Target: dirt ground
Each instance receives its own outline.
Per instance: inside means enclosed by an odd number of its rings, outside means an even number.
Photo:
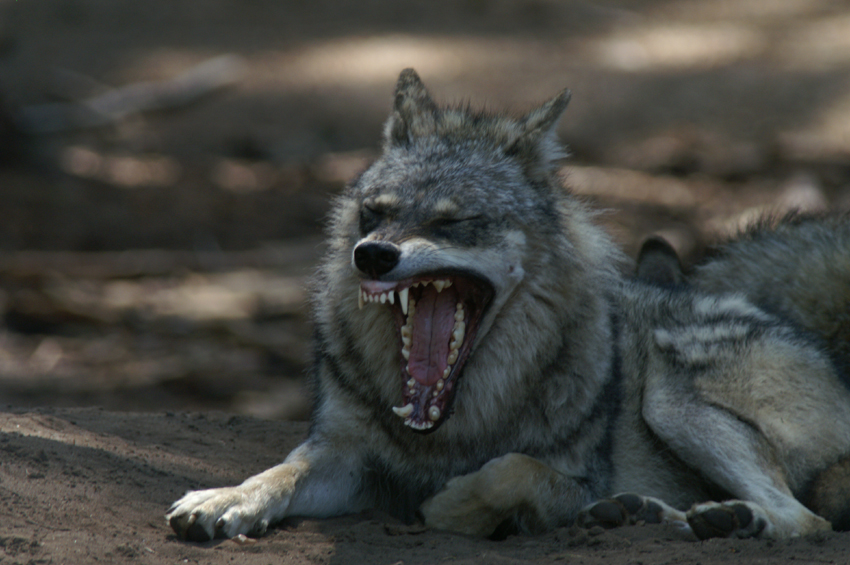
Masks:
[[[670,527],[640,526],[613,531],[564,528],[540,537],[513,537],[497,542],[432,531],[400,523],[385,514],[369,513],[329,520],[291,520],[249,544],[222,540],[205,543],[178,542],[163,518],[163,510],[187,488],[228,485],[277,461],[307,433],[305,423],[275,422],[217,412],[115,413],[96,408],[19,410],[13,409],[0,413],[0,517],[0,557],[3,563],[244,563],[419,564],[442,563],[581,563],[585,564],[738,563],[848,563],[848,535],[835,533],[792,541],[716,540],[696,542]]]
[[[843,211],[850,209],[850,6],[838,0],[626,0],[606,2],[539,0],[388,1],[172,0],[120,3],[97,0],[0,0],[0,563],[187,562],[382,563],[848,563],[850,534],[778,542],[747,540],[694,541],[672,527],[642,526],[614,531],[559,530],[544,536],[488,541],[429,531],[374,513],[323,521],[289,520],[257,541],[178,542],[164,521],[164,510],[187,489],[232,484],[277,462],[305,436],[311,406],[303,379],[310,360],[309,277],[324,249],[322,227],[332,197],[374,156],[398,71],[413,65],[438,100],[522,111],[567,86],[574,96],[559,131],[573,154],[561,172],[570,189],[605,211],[598,218],[631,255],[647,235],[665,235],[690,262],[713,240],[731,233],[757,216],[790,210]],[[188,87],[208,61],[205,88],[193,95]]]

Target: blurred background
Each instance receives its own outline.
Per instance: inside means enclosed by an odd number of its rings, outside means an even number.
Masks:
[[[311,409],[303,378],[311,357],[307,281],[323,251],[322,225],[333,196],[374,157],[399,70],[414,66],[438,101],[523,112],[566,86],[574,93],[559,132],[573,154],[561,173],[573,191],[607,211],[599,218],[631,255],[649,234],[667,236],[687,261],[697,257],[708,242],[736,231],[756,216],[793,209],[840,211],[850,209],[850,4],[843,0],[628,0],[601,2],[559,0],[145,0],[0,0],[0,406],[100,406],[115,410],[217,409],[271,418],[304,419]]]

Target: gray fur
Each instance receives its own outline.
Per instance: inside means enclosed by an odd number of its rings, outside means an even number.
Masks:
[[[718,246],[705,261],[696,266],[689,282],[700,290],[713,293],[726,292],[745,293],[749,299],[763,308],[790,320],[823,339],[844,373],[850,376],[850,218],[842,216],[832,217],[791,216],[777,220],[765,220],[742,234],[734,241]]]
[[[623,524],[649,514],[666,521],[687,520],[698,535],[796,535],[830,527],[795,499],[824,471],[850,452],[850,397],[829,358],[808,335],[739,295],[701,294],[687,288],[664,288],[621,278],[622,257],[585,206],[558,185],[554,165],[562,155],[553,130],[570,97],[567,90],[522,117],[513,118],[436,105],[413,70],[404,70],[399,78],[393,112],[385,127],[383,154],[337,199],[330,223],[330,250],[317,276],[313,300],[316,328],[316,406],[309,438],[281,464],[234,487],[189,492],[168,511],[168,519],[179,536],[195,539],[263,532],[268,525],[290,515],[329,516],[377,506],[410,521],[419,510],[429,526],[480,535],[513,530],[540,532],[578,520],[588,526],[622,507]],[[735,527],[717,532],[715,517],[733,515]],[[639,493],[592,505],[623,490]],[[399,302],[410,295],[409,315]]]

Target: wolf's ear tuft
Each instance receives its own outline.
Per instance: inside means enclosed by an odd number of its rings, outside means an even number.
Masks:
[[[437,107],[415,70],[409,67],[401,72],[396,87],[393,113],[385,125],[384,132],[385,141],[389,144],[407,144],[415,134],[433,129],[434,117],[437,111]]]
[[[555,131],[557,123],[565,110],[572,96],[568,89],[564,89],[552,99],[527,114],[518,121],[519,131],[517,137],[507,146],[507,153],[521,156],[530,168],[547,170],[553,166],[554,162],[566,156],[566,152],[558,140]]]

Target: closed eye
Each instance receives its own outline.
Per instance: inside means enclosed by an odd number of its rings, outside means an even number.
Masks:
[[[439,218],[433,221],[435,224],[441,226],[449,226],[459,224],[465,222],[469,222],[481,219],[483,218],[483,215],[476,215],[472,216],[457,218]]]
[[[359,221],[360,225],[360,230],[363,235],[367,234],[377,228],[384,219],[386,215],[386,211],[381,207],[376,206],[366,203],[365,202],[360,211],[360,217]]]

